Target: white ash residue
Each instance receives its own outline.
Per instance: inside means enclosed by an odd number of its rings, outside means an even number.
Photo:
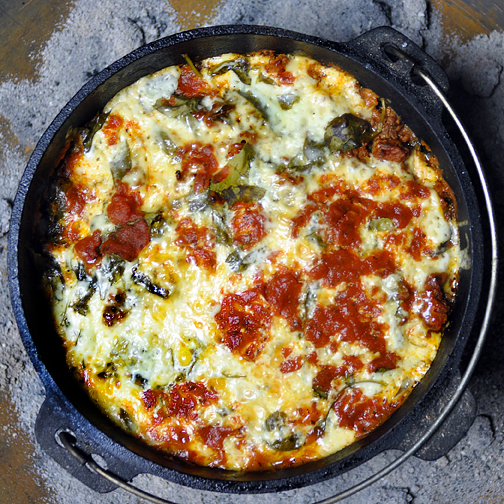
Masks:
[[[377,26],[392,26],[420,45],[438,61],[443,61],[453,84],[455,105],[479,147],[485,163],[491,170],[502,165],[504,157],[504,87],[501,79],[504,66],[504,34],[495,32],[464,43],[454,38],[445,41],[436,13],[429,10],[426,0],[327,0],[321,3],[310,0],[222,0],[216,8],[217,15],[205,24],[253,24],[273,26],[343,42]],[[0,190],[0,271],[6,275],[6,236],[10,206],[29,153],[57,113],[89,78],[117,59],[143,44],[180,31],[175,12],[168,2],[101,0],[75,0],[68,16],[37,54],[40,61],[35,81],[7,79],[0,83],[0,117],[7,122],[0,131],[0,168],[2,179]],[[474,441],[464,442],[440,462],[430,463],[413,459],[383,480],[346,501],[350,504],[383,502],[404,503],[451,502],[454,495],[460,504],[468,504],[478,500],[472,489],[479,485],[480,495],[495,490],[501,496],[504,487],[484,471],[471,472],[471,464],[484,460],[485,467],[500,467],[502,462],[498,446],[487,436],[486,423],[482,420],[475,434],[486,449],[476,450]],[[34,446],[34,465],[58,498],[57,504],[75,504],[140,503],[139,499],[120,490],[108,495],[99,495],[80,484],[40,451],[34,440],[33,428],[38,409],[43,399],[43,388],[22,346],[9,305],[6,281],[0,283],[0,389],[8,392],[18,411],[21,425]],[[209,504],[254,503],[261,499],[266,504],[305,504],[327,498],[343,488],[358,483],[392,460],[397,454],[387,453],[349,473],[339,480],[322,483],[309,488],[271,495],[249,496],[218,495],[182,488],[150,476],[138,476],[134,482],[153,493],[176,502],[199,502]],[[504,201],[502,178],[491,172],[492,189],[499,209]],[[499,415],[498,409],[504,402],[504,392],[499,391],[492,405],[487,405],[488,415]],[[446,487],[435,489],[426,482],[445,481]],[[470,448],[472,460],[464,455],[465,448]],[[476,385],[484,391],[484,376]],[[469,478],[460,478],[459,473],[470,474]],[[504,378],[501,371],[497,377],[501,383]]]
[[[333,0],[314,3],[309,1],[291,0],[276,1],[258,0],[249,3],[238,0],[227,0],[220,3],[218,15],[213,19],[214,24],[240,23],[273,26],[322,37],[327,39],[341,42],[349,40],[373,28],[380,26],[391,26],[399,30],[418,44],[422,44],[421,31],[427,28],[428,14],[426,0],[371,0],[343,1]]]

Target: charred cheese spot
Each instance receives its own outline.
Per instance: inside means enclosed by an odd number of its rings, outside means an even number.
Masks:
[[[461,257],[456,216],[456,200],[431,152],[426,158],[420,142],[395,113],[370,90],[362,89],[350,74],[300,55],[282,55],[267,51],[243,55],[229,54],[198,62],[196,73],[192,65],[174,66],[149,75],[117,93],[82,136],[74,138],[58,169],[57,201],[52,205],[47,246],[62,274],[47,274],[55,321],[67,352],[68,364],[102,410],[126,431],[160,450],[198,464],[233,470],[255,471],[292,466],[331,455],[382,424],[405,399],[433,362],[453,303]]]

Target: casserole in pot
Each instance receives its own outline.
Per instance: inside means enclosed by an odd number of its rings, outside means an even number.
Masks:
[[[16,199],[10,246],[11,282],[15,312],[25,344],[48,390],[48,398],[42,410],[53,409],[55,423],[62,413],[64,425],[51,425],[47,430],[70,429],[80,438],[85,433],[84,445],[95,451],[105,452],[122,463],[113,462],[106,457],[107,463],[126,479],[139,472],[150,472],[193,487],[224,491],[274,491],[315,482],[347,470],[386,448],[401,448],[402,432],[411,432],[412,426],[420,424],[428,408],[439,401],[439,394],[450,393],[456,380],[452,370],[457,367],[476,316],[484,266],[481,220],[473,186],[456,150],[441,126],[441,109],[428,90],[411,80],[411,63],[388,59],[385,49],[388,45],[401,46],[416,64],[426,67],[443,88],[447,85],[445,76],[433,62],[406,39],[391,30],[377,30],[344,45],[340,45],[280,30],[254,27],[219,27],[177,35],[140,49],[99,74],[65,108],[46,133],[32,156]],[[443,167],[444,177],[453,190],[458,203],[461,246],[470,262],[460,275],[458,299],[450,316],[444,338],[431,369],[402,406],[388,421],[370,435],[333,455],[296,467],[256,474],[224,471],[218,468],[199,467],[159,454],[117,430],[96,408],[70,378],[51,319],[32,283],[36,270],[32,252],[39,238],[31,217],[42,210],[56,159],[64,147],[68,131],[89,121],[121,89],[141,77],[173,64],[182,64],[186,53],[196,60],[230,52],[248,52],[252,50],[272,50],[283,54],[301,51],[321,62],[335,64],[356,76],[360,83],[386,98],[394,109],[430,147]],[[45,430],[42,418],[39,422],[39,433]]]

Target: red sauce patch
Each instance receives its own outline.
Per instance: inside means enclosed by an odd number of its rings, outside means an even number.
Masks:
[[[337,378],[345,378],[351,374],[347,366],[341,366],[325,365],[321,366],[320,370],[313,380],[313,388],[318,391],[321,391],[327,393],[331,390],[331,385],[333,380]]]
[[[386,343],[384,337],[385,327],[375,319],[381,314],[381,308],[367,297],[364,288],[359,285],[352,284],[345,290],[337,294],[332,305],[324,306],[317,305],[313,316],[308,322],[306,330],[306,339],[314,344],[316,348],[324,347],[330,342],[332,337],[336,336],[337,340],[362,345],[374,352],[386,353]]]
[[[430,253],[431,251],[428,245],[427,237],[420,228],[416,227],[413,233],[413,238],[407,250],[413,258],[417,261],[421,261],[423,253]]]
[[[428,276],[425,285],[425,291],[421,297],[422,302],[420,314],[426,325],[431,331],[441,332],[447,321],[449,309],[449,305],[444,295],[442,286],[446,280],[446,276],[442,274],[432,274]]]
[[[216,255],[214,250],[215,240],[215,236],[204,226],[198,226],[189,218],[185,218],[177,225],[176,232],[178,237],[175,241],[176,245],[186,250],[188,260],[193,261],[199,267],[209,270],[213,270],[216,265]]]
[[[384,420],[390,416],[398,405],[398,403],[388,403],[386,399],[377,397],[370,399],[358,388],[354,388],[349,392],[343,393],[334,403],[333,408],[339,417],[339,426],[351,429],[360,437],[370,432],[380,425]]]
[[[386,141],[379,141],[374,143],[372,149],[372,155],[381,160],[386,160],[401,163],[408,157],[409,153],[409,149],[399,140],[394,139],[390,139]]]
[[[141,219],[131,224],[125,224],[109,235],[107,240],[101,246],[101,255],[116,254],[130,262],[136,259],[140,253],[147,245],[150,241],[150,230],[145,220]]]
[[[124,304],[126,298],[125,294],[121,292],[117,292],[114,296],[109,296],[109,303],[104,309],[102,317],[103,323],[109,327],[111,327],[117,323],[120,323],[128,314],[128,312],[123,310]]]
[[[289,85],[293,83],[295,79],[294,75],[290,72],[286,71],[285,68],[289,61],[288,56],[284,55],[280,55],[275,58],[270,60],[268,64],[265,67],[266,71],[271,75],[275,76],[280,84]]]
[[[302,406],[298,408],[294,411],[294,415],[293,422],[296,425],[316,425],[322,416],[322,412],[317,409],[317,404],[314,400],[309,406]]]
[[[118,131],[122,126],[124,121],[122,117],[115,114],[110,114],[106,123],[103,127],[102,131],[105,137],[107,145],[111,146],[116,144],[118,141]]]
[[[227,165],[225,165],[222,169],[217,172],[211,179],[213,183],[217,184],[223,181],[228,177],[231,172],[231,168]]]
[[[280,364],[280,371],[285,374],[299,370],[302,366],[303,364],[303,360],[302,356],[298,356],[284,361]]]
[[[255,288],[239,294],[227,294],[222,301],[220,312],[216,314],[215,318],[222,334],[221,342],[233,352],[241,355],[248,360],[254,360],[263,348],[268,338],[267,330],[270,324],[271,315],[270,310],[261,294]]]
[[[86,265],[91,265],[96,264],[99,260],[101,256],[99,248],[101,243],[101,238],[100,231],[96,230],[93,234],[82,239],[75,244],[75,251],[78,257],[83,260]]]
[[[191,440],[191,437],[183,427],[176,425],[167,425],[158,430],[152,428],[148,433],[153,440],[160,441],[168,448],[170,452],[175,453],[181,457],[190,459],[192,455],[186,450]],[[155,421],[153,425],[157,425]]]
[[[430,189],[420,184],[413,180],[410,180],[404,184],[405,190],[401,191],[400,195],[403,200],[413,201],[417,199],[426,199],[430,197]]]
[[[207,388],[203,383],[187,381],[182,383],[176,384],[171,388],[168,394],[168,400],[165,406],[166,412],[169,416],[175,416],[195,420],[197,417],[195,410],[198,406],[202,406],[206,407],[213,403],[217,402],[218,398],[217,394],[213,391]]]
[[[326,214],[325,222],[327,226],[324,230],[328,243],[354,248],[359,246],[361,239],[359,229],[362,224],[371,212],[375,204],[372,200],[356,197],[352,195],[348,198],[343,198],[339,199],[330,204]]]
[[[233,214],[231,221],[231,226],[233,233],[233,243],[246,249],[251,247],[263,239],[266,234],[265,227],[265,216],[261,213],[262,208],[259,204],[239,202],[234,204],[232,208]]]
[[[391,220],[396,228],[402,229],[406,227],[409,223],[413,217],[413,212],[408,207],[401,203],[397,202],[398,203],[380,203],[377,208],[373,213],[374,218],[387,218]]]
[[[274,315],[281,316],[285,318],[289,323],[292,330],[300,330],[302,325],[298,312],[299,300],[303,284],[297,279],[291,271],[285,268],[285,271],[278,272],[267,282],[264,288],[264,295],[266,299],[272,307]]]
[[[186,145],[178,150],[178,154],[182,159],[180,174],[178,180],[184,180],[190,174],[194,174],[194,193],[205,191],[209,186],[211,178],[217,171],[219,166],[216,158],[214,154],[214,147],[211,145],[203,145],[199,143],[192,143]]]
[[[156,392],[151,389],[149,389],[142,392],[142,400],[146,409],[151,409],[155,406],[156,406],[158,401]]]
[[[339,249],[322,255],[319,261],[309,273],[310,277],[316,280],[322,280],[323,285],[329,287],[334,287],[343,281],[348,282],[354,282],[362,275],[366,275],[375,274],[382,277],[385,277],[393,273],[396,269],[392,255],[387,251],[379,251],[369,256],[365,259],[361,259],[358,255],[345,249]]]
[[[397,368],[397,362],[400,358],[393,352],[387,352],[374,359],[368,365],[368,369],[370,373],[374,372],[379,369],[387,370],[391,370]]]
[[[343,181],[332,181],[330,184],[312,193],[307,196],[308,201],[311,201],[317,203],[326,203],[331,200],[336,194],[341,195],[345,191],[346,187],[346,183]],[[322,179],[320,182],[322,183]]]
[[[141,196],[136,192],[130,191],[129,186],[119,181],[115,194],[112,197],[107,209],[107,215],[110,221],[115,224],[121,224],[132,223],[144,217],[144,213],[139,209],[142,203]]]
[[[376,173],[369,179],[365,185],[365,190],[370,193],[374,195],[381,193],[389,192],[395,188],[401,183],[400,178],[395,175],[384,174]]]
[[[235,156],[236,154],[240,153],[243,148],[245,144],[245,141],[241,141],[243,142],[231,144],[229,147],[228,152],[228,157],[231,158]]]
[[[299,235],[300,228],[305,227],[311,219],[312,214],[319,210],[319,206],[312,204],[306,204],[302,209],[296,217],[292,221],[292,234],[293,238],[297,238]]]
[[[211,92],[210,85],[206,82],[195,73],[189,65],[184,65],[181,69],[181,74],[179,78],[178,85],[176,92],[178,95],[182,95],[190,98],[199,97],[203,97]]]
[[[81,216],[83,210],[87,201],[86,188],[78,184],[71,184],[65,192],[66,206],[66,210],[70,213],[77,216]]]
[[[205,445],[217,452],[218,458],[213,459],[210,465],[214,467],[219,465],[225,463],[227,458],[224,452],[223,445],[225,439],[229,436],[238,434],[240,430],[229,426],[215,425],[210,425],[198,429],[198,433]]]

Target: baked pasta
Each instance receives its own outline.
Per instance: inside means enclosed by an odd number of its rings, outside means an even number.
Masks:
[[[456,202],[434,155],[384,101],[346,72],[296,53],[287,55],[265,51],[242,55],[229,54],[159,70],[119,92],[90,124],[69,136],[66,151],[57,165],[45,251],[56,266],[45,276],[56,327],[65,347],[68,364],[101,410],[123,429],[162,452],[201,465],[239,471],[254,471],[288,467],[333,454],[379,426],[396,410],[427,371],[437,352],[456,290],[460,258]]]

